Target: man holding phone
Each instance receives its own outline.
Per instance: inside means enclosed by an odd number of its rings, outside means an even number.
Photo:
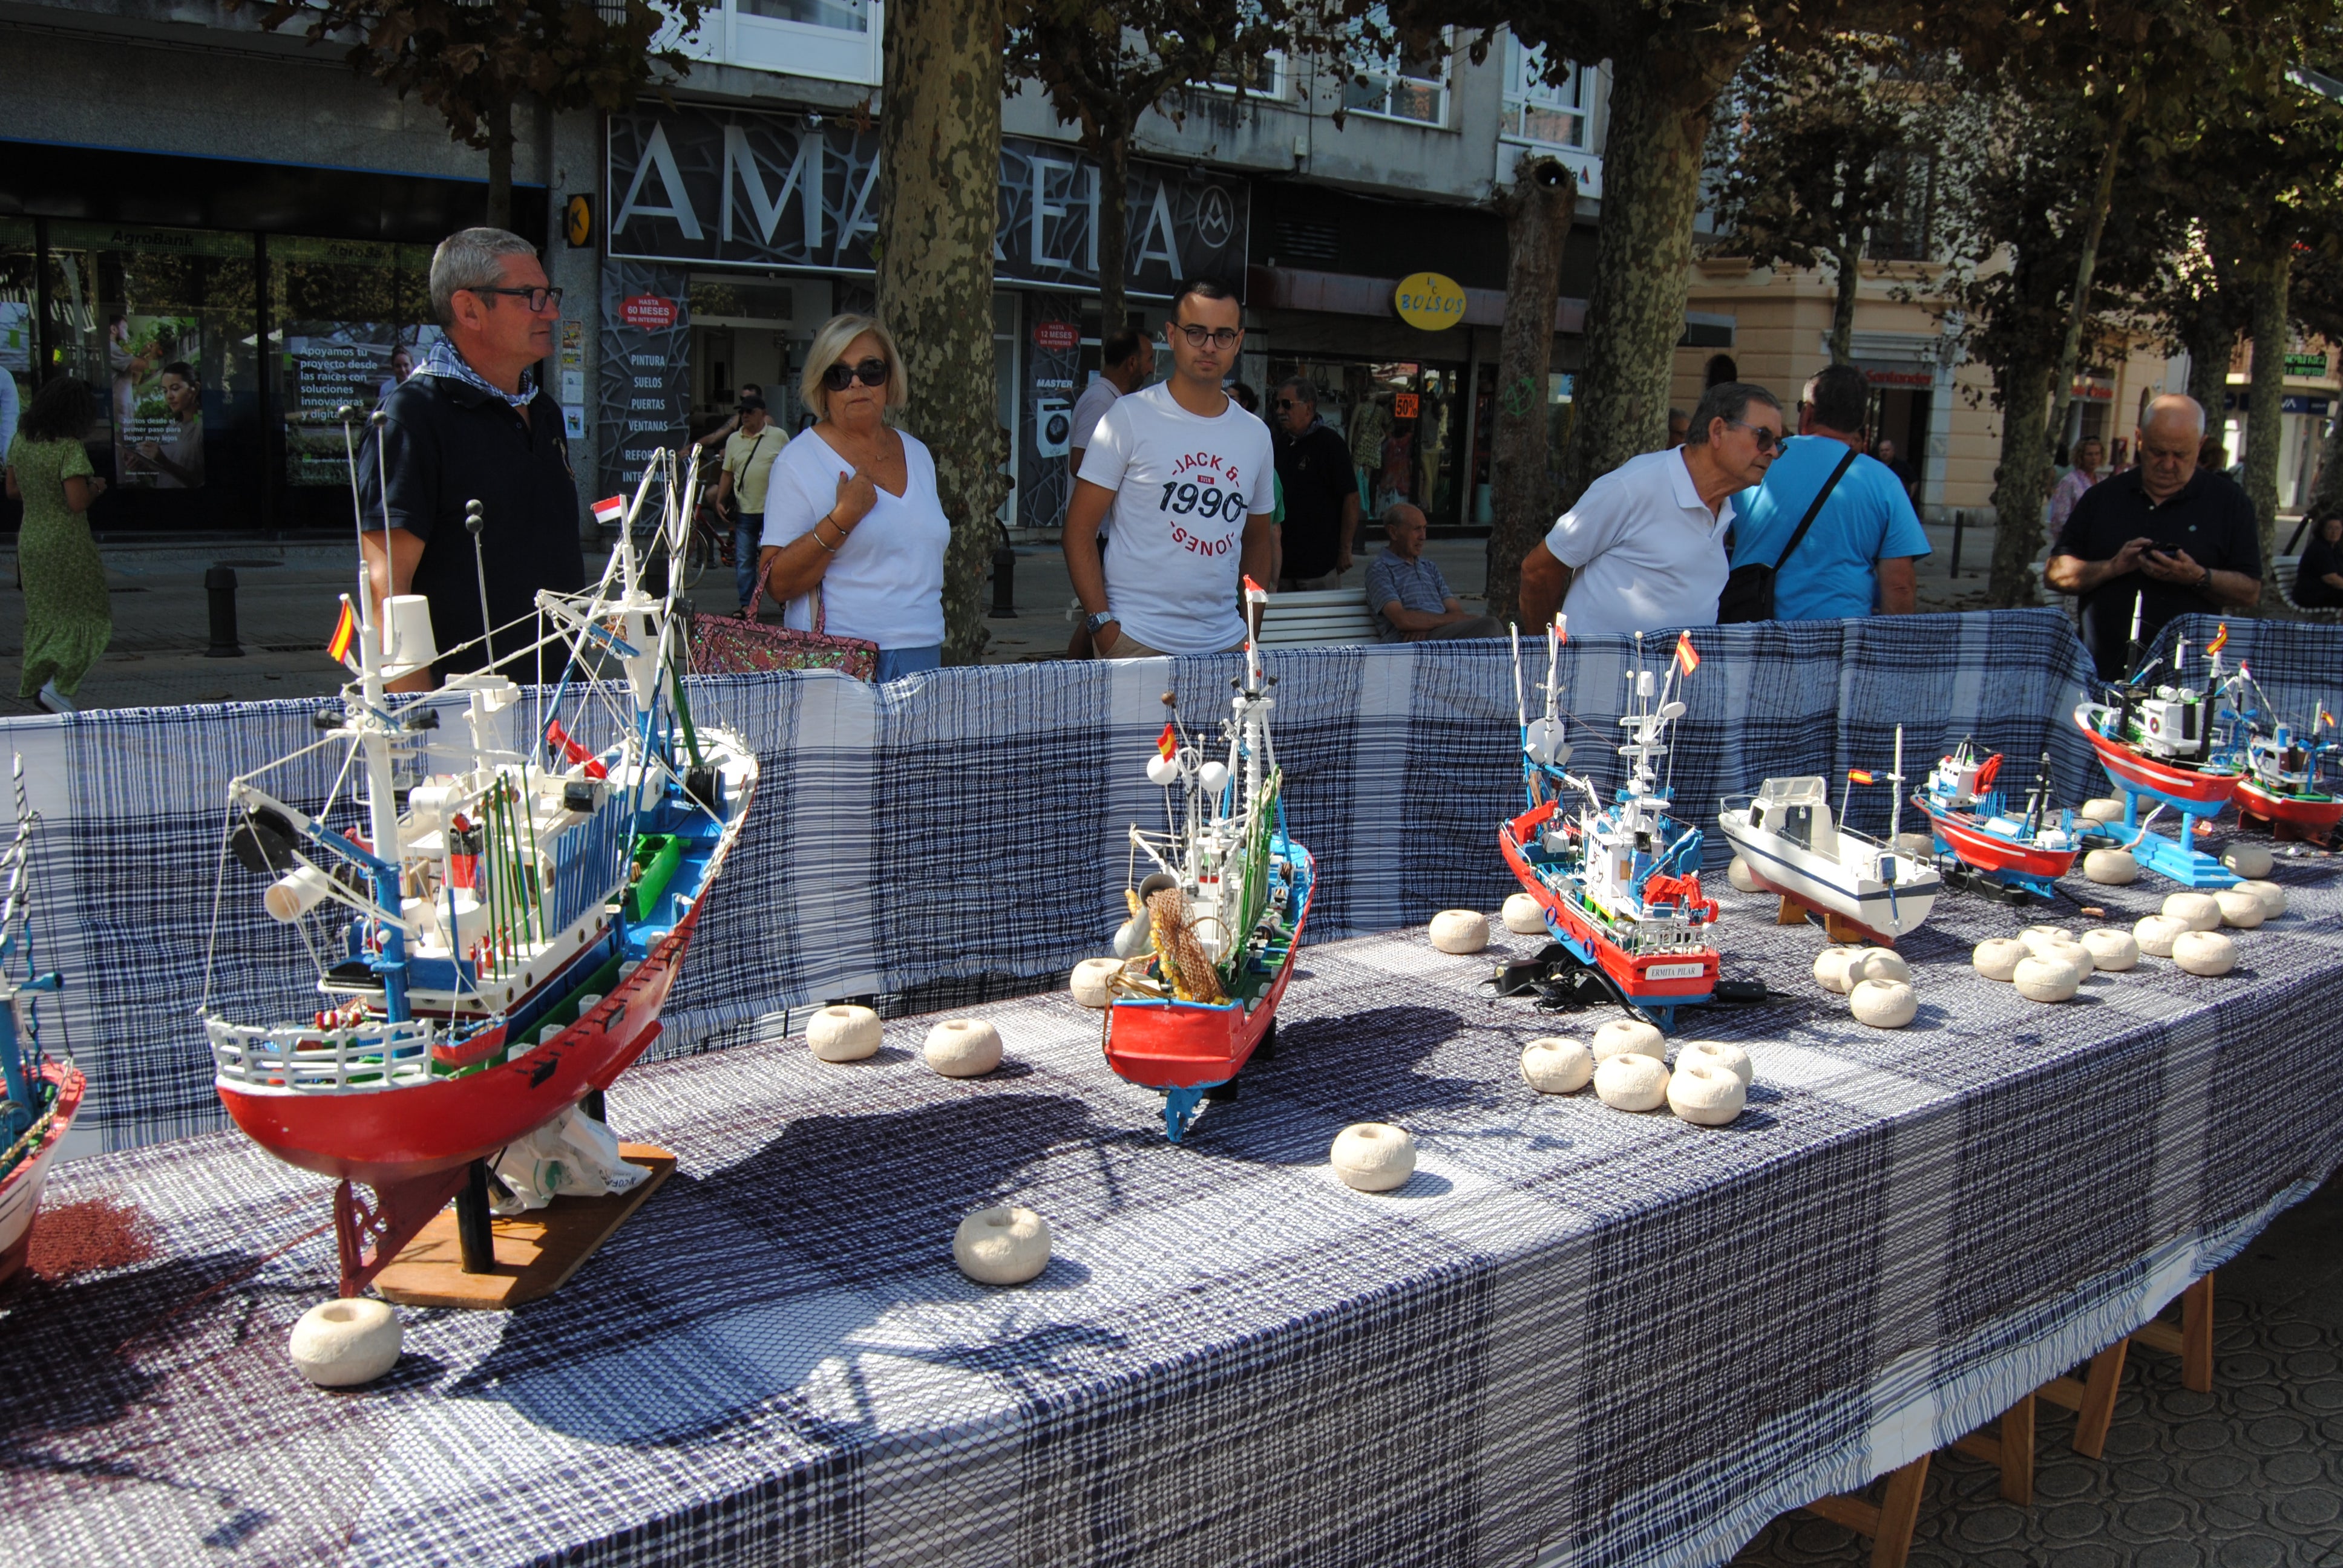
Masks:
[[[2120,681],[2129,671],[2131,613],[2138,603],[2141,647],[2149,646],[2170,620],[2185,613],[2240,608],[2255,604],[2260,596],[2260,549],[2254,513],[2242,489],[2224,474],[2197,467],[2206,416],[2201,405],[2183,395],[2164,395],[2153,400],[2137,434],[2139,465],[2090,487],[2077,500],[2052,548],[2045,579],[2053,590],[2079,596],[2083,639],[2104,678]]]

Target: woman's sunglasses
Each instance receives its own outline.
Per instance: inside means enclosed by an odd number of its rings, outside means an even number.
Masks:
[[[870,357],[851,367],[842,362],[834,364],[826,370],[823,378],[824,384],[830,391],[842,391],[858,378],[865,387],[877,387],[885,385],[890,377],[890,367],[886,360]]]

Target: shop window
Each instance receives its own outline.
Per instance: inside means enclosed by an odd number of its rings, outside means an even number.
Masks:
[[[1548,81],[1544,47],[1524,45],[1509,32],[1505,39],[1505,75],[1500,127],[1500,138],[1541,147],[1584,149],[1589,146],[1589,116],[1594,74],[1589,67],[1574,64],[1564,67],[1560,84]]]
[[[1464,429],[1467,420],[1463,365],[1405,361],[1370,361],[1313,356],[1297,357],[1271,353],[1265,384],[1272,389],[1296,375],[1311,382],[1318,390],[1318,415],[1348,443],[1360,490],[1362,516],[1371,522],[1395,502],[1418,506],[1436,527],[1463,522]],[[1370,542],[1377,537],[1371,526],[1365,536]]]
[[[285,476],[290,486],[347,487],[347,453],[339,410],[347,406],[367,413],[410,373],[439,334],[428,297],[429,246],[274,236],[268,242],[273,406],[285,428]]]
[[[1442,126],[1446,123],[1448,60],[1413,52],[1394,38],[1389,54],[1381,61],[1370,61],[1357,76],[1344,84],[1344,108],[1350,112]],[[1373,22],[1388,30],[1389,22],[1379,5],[1371,13]]]
[[[188,505],[185,493],[249,487],[260,405],[255,245],[250,235],[55,222],[49,226],[47,355],[53,366],[88,381],[100,394],[100,437],[110,450],[111,504],[96,522],[146,525],[214,521],[211,507]]]

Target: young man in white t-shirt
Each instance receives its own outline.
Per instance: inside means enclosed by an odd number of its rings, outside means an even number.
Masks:
[[[1242,608],[1242,578],[1271,582],[1274,471],[1269,429],[1221,390],[1242,343],[1242,307],[1227,289],[1208,280],[1185,285],[1164,331],[1175,369],[1168,381],[1118,398],[1091,434],[1061,537],[1068,567],[1098,657],[1117,658],[1207,653],[1240,649],[1250,632]],[[1105,559],[1087,547],[1112,509]]]

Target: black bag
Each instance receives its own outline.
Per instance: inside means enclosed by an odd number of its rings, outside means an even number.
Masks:
[[[1717,624],[1732,624],[1775,619],[1775,583],[1778,571],[1805,535],[1836,485],[1858,455],[1851,447],[1821,488],[1775,561],[1770,566],[1754,563],[1732,569],[1718,601]]]

